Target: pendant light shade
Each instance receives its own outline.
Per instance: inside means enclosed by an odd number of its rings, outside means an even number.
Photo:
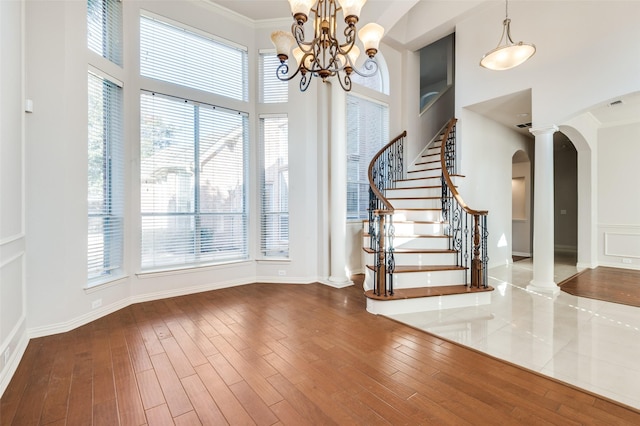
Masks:
[[[491,70],[507,70],[515,67],[523,63],[536,53],[536,49],[535,44],[523,42],[514,43],[511,36],[510,29],[511,20],[508,17],[508,0],[506,0],[506,16],[503,22],[503,29],[501,37],[496,48],[486,53],[480,61],[480,65]]]

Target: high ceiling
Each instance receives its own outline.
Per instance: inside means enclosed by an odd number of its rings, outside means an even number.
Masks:
[[[528,127],[517,127],[523,124],[532,122],[531,109],[531,92],[528,90],[494,99],[471,106],[469,109],[529,136]],[[205,0],[230,10],[255,21],[290,18],[291,14],[288,0]],[[604,126],[611,126],[640,121],[640,92],[623,96],[617,99],[613,99],[588,111]],[[386,27],[397,23],[400,15],[409,11],[419,1],[413,0],[368,0],[363,9],[361,21],[365,22],[376,21]]]
[[[289,4],[286,0],[227,0],[208,0],[209,2],[214,3],[233,11],[252,20],[266,20],[290,17],[291,15]]]

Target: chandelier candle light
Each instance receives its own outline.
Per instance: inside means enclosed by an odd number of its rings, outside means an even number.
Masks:
[[[277,78],[283,81],[291,80],[299,73],[301,74],[300,91],[306,91],[313,76],[319,77],[324,81],[336,75],[344,91],[351,91],[351,76],[353,72],[364,77],[371,77],[377,72],[378,66],[374,59],[384,30],[379,24],[371,23],[364,26],[357,32],[367,56],[361,72],[355,66],[360,50],[356,44],[356,27],[362,7],[367,0],[289,0],[294,21],[291,28],[291,33],[276,31],[271,34],[271,39],[276,48],[280,64],[276,71]],[[339,41],[337,33],[337,11],[342,11],[346,26],[344,30],[344,42]],[[305,24],[312,12],[314,37],[309,41],[305,40]],[[289,66],[287,62],[290,52],[294,57],[298,67],[293,74],[289,76]],[[298,46],[290,51],[295,42]]]
[[[513,68],[523,63],[536,53],[536,48],[534,44],[522,42],[514,43],[510,33],[510,25],[511,21],[508,16],[508,0],[506,0],[505,11],[505,18],[503,22],[503,31],[497,47],[484,55],[480,62],[481,66],[491,70],[505,70]],[[505,45],[501,45],[504,39]]]

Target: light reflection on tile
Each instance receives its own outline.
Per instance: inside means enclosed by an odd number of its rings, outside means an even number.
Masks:
[[[532,278],[532,264],[529,259],[489,270],[490,284],[495,288],[490,305],[390,316],[395,319],[439,336],[459,343],[634,407],[640,409],[640,308],[573,296],[562,292],[554,297],[527,291],[526,286]],[[556,257],[554,280],[560,282],[576,273],[575,260]]]

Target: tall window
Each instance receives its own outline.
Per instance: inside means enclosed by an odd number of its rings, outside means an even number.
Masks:
[[[388,106],[364,99],[348,93],[347,98],[347,219],[366,219],[369,197],[368,166],[373,157],[388,141]]]
[[[247,242],[246,179],[245,173],[248,126],[246,114],[213,106],[155,94],[143,92],[141,96],[141,171],[142,269],[149,269],[246,259],[248,255]]]
[[[115,275],[122,271],[123,249],[123,224],[124,202],[122,116],[122,96],[120,87],[108,80],[89,72],[88,81],[88,278],[90,284]]]
[[[288,202],[289,186],[288,153],[288,120],[287,116],[269,115],[260,117],[262,166],[261,175],[261,252],[264,257],[289,257],[289,217]]]
[[[247,48],[229,42],[216,39],[211,35],[201,33],[195,30],[189,30],[146,16],[140,16],[140,68],[142,76],[156,79],[243,101],[248,101],[248,69]]]
[[[121,0],[88,0],[87,5],[88,31],[88,48],[105,58],[118,65],[122,66],[122,4]]]
[[[262,88],[260,102],[265,103],[280,103],[288,101],[288,82],[279,80],[276,75],[276,71],[280,63],[279,59],[274,52],[265,52],[260,54],[260,87]]]

